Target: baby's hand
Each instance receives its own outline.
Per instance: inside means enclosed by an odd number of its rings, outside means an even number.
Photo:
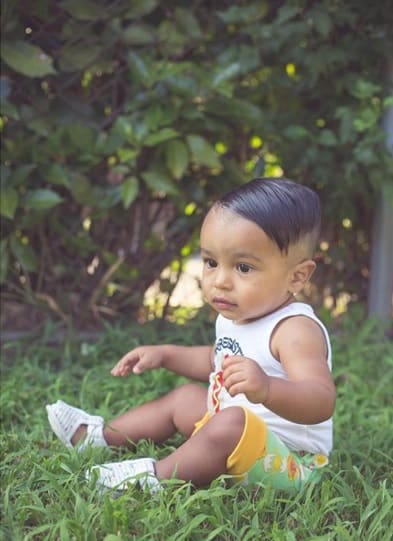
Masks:
[[[131,372],[135,374],[140,374],[147,370],[158,368],[162,367],[163,357],[164,357],[160,346],[141,346],[129,352],[118,361],[111,371],[112,376],[126,376]]]
[[[240,393],[244,393],[250,402],[257,403],[263,403],[267,398],[269,386],[269,377],[255,361],[246,357],[240,356],[229,356],[224,359],[222,365],[224,385],[230,395],[234,396]]]

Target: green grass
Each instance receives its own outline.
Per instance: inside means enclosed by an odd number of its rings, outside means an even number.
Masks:
[[[109,418],[169,390],[182,380],[162,370],[126,379],[111,378],[109,370],[125,351],[140,343],[174,342],[183,344],[208,343],[213,336],[200,318],[182,327],[150,323],[144,326],[108,327],[94,343],[67,340],[61,345],[44,345],[55,329],[48,324],[44,337],[8,342],[2,348],[1,407],[1,470],[2,509],[0,540],[158,540],[223,540],[322,541],[343,540],[388,541],[392,539],[393,508],[392,474],[393,424],[393,346],[376,326],[347,316],[334,338],[334,376],[339,390],[335,420],[335,447],[329,467],[322,482],[295,496],[261,487],[226,487],[221,478],[206,489],[194,491],[186,484],[168,483],[166,490],[154,497],[132,488],[117,500],[101,494],[84,480],[84,473],[90,465],[131,455],[126,450],[92,449],[83,454],[65,449],[49,429],[44,405],[60,398]],[[180,441],[175,437],[166,447],[155,447],[147,441],[139,444],[136,455],[162,456]]]

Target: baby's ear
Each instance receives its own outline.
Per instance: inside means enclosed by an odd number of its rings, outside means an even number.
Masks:
[[[294,294],[299,293],[310,279],[316,267],[316,263],[311,259],[306,259],[299,263],[294,267],[290,281],[289,287],[289,291]]]

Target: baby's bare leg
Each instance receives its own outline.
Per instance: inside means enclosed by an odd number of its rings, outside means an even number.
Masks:
[[[163,442],[176,432],[179,432],[187,437],[193,432],[195,423],[203,416],[206,410],[206,403],[207,391],[205,387],[195,384],[186,384],[153,401],[140,405],[109,422],[104,429],[104,437],[107,443],[112,446],[132,445],[142,439],[150,439],[157,443]]]
[[[191,481],[196,487],[206,485],[219,476],[227,472],[226,462],[238,443],[244,430],[245,418],[243,409],[239,407],[230,407],[213,416],[206,425],[190,438],[173,453],[156,463],[156,474],[159,479],[167,479],[173,477],[187,481]]]

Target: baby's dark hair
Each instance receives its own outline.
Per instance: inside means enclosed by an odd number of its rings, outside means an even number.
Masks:
[[[312,189],[284,178],[258,178],[238,187],[224,196],[217,202],[218,206],[229,210],[257,224],[271,240],[275,242],[281,252],[286,254],[290,245],[294,244],[304,238],[308,237],[310,244],[310,251],[313,252],[320,233],[321,215],[320,203],[317,195]]]

